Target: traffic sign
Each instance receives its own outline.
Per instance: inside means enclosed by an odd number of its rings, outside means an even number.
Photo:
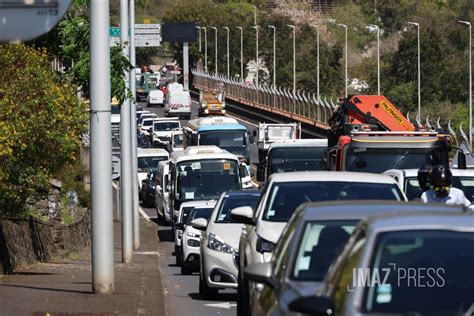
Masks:
[[[161,30],[161,24],[135,24],[135,30],[140,29],[156,29],[159,33]]]
[[[51,1],[39,0],[20,1],[16,0],[0,0],[0,22],[1,20],[0,42],[11,42],[24,41],[32,39],[48,32],[60,21],[65,14],[73,0],[49,0]]]
[[[135,40],[135,46],[138,47],[157,47],[161,46],[161,40]]]
[[[121,33],[120,31],[120,27],[109,27],[109,36],[112,37],[120,37]]]

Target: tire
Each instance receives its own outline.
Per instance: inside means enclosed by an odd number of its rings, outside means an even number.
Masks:
[[[177,251],[175,255],[176,259],[176,266],[181,266],[181,259],[182,261],[181,257],[181,254],[178,252]]]
[[[203,271],[200,275],[199,282],[199,293],[202,298],[206,300],[210,300],[215,299],[218,295],[218,289],[209,287],[206,281],[206,277]]]
[[[250,314],[250,312],[249,301],[250,297],[248,293],[249,285],[245,280],[243,277],[242,272],[239,271],[238,280],[237,306],[237,315],[240,316],[246,316]]]

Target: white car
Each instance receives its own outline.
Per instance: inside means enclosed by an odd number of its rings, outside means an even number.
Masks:
[[[154,105],[163,105],[164,103],[164,92],[158,89],[156,90],[151,90],[148,94],[147,98],[147,102],[146,106],[149,107],[153,106]]]
[[[421,190],[418,181],[417,177],[418,173],[418,169],[391,169],[383,172],[393,177],[398,183],[400,187],[405,194],[409,200],[415,200],[421,194]],[[450,169],[453,176],[453,187],[457,188],[463,191],[466,197],[469,201],[474,202],[474,170],[470,169],[454,169]]]
[[[254,207],[256,204],[260,195],[260,191],[232,191],[222,193],[208,222],[207,220],[204,227],[195,227],[203,231],[200,248],[201,257],[200,264],[199,294],[206,299],[215,297],[218,293],[218,289],[231,288],[237,288],[238,268],[238,250],[240,235],[244,224],[234,223],[231,220],[231,210],[238,207],[245,206]]]
[[[307,202],[317,202],[339,200],[390,200],[407,201],[405,196],[394,179],[387,175],[366,173],[346,172],[313,171],[311,172],[294,172],[273,174],[269,179],[265,187],[255,212],[251,207],[242,207],[232,210],[233,219],[238,222],[246,224],[239,243],[240,269],[238,292],[238,309],[242,311],[244,315],[248,314],[248,305],[244,305],[250,300],[251,286],[245,279],[243,272],[244,267],[248,264],[269,262],[271,254],[288,220],[300,204]]]
[[[178,118],[158,118],[153,121],[153,145],[162,147],[166,148],[170,140],[172,131],[175,129],[180,129],[181,127],[180,122]]]
[[[198,219],[203,219],[208,220],[213,212],[214,205],[210,206],[196,206],[191,212],[188,217],[186,223],[182,236],[182,241],[181,270],[181,274],[185,275],[190,274],[195,271],[199,271],[200,253],[200,247],[201,231],[193,227],[191,224],[192,221]]]
[[[156,118],[157,117],[148,117],[148,116],[142,119],[141,117],[141,123],[139,127],[139,133],[144,135],[146,136],[150,136],[153,129],[153,123]]]
[[[146,179],[148,173],[151,172],[156,171],[158,167],[158,163],[161,161],[165,161],[169,160],[169,154],[166,150],[162,149],[154,148],[137,148],[138,172],[138,181],[139,189],[141,191],[142,181]]]
[[[173,224],[175,240],[175,249],[176,265],[181,265],[182,257],[182,239],[184,228],[186,227],[187,223],[188,216],[195,207],[202,206],[213,208],[216,204],[216,200],[195,200],[181,203],[179,209],[177,213],[173,214]]]

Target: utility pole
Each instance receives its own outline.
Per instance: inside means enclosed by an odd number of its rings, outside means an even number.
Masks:
[[[205,59],[204,68],[207,74],[208,70],[208,66],[207,49],[207,29],[206,27],[202,27],[203,30],[204,28],[204,35],[205,51]]]
[[[218,73],[218,52],[217,35],[217,27],[211,27],[215,32],[215,75],[219,74]]]
[[[240,30],[240,57],[241,77],[241,81],[245,80],[244,79],[243,64],[243,29],[242,27],[238,27],[236,28]]]
[[[469,50],[468,48],[469,56],[469,142],[471,153],[472,151],[473,147],[472,122],[472,25],[470,22],[464,21],[457,21],[460,23],[468,26],[469,30]]]
[[[259,81],[259,71],[258,54],[259,56],[258,45],[259,41],[258,40],[258,30],[259,26],[257,25],[251,27],[256,30],[256,78],[255,82],[257,87],[258,87]]]
[[[251,6],[254,8],[254,24],[256,27],[257,23],[257,7],[254,5]]]
[[[369,24],[368,27],[376,30],[377,34],[377,94],[379,95],[381,94],[380,87],[380,29],[378,25]]]
[[[139,214],[138,210],[139,206],[138,193],[138,180],[137,176],[138,172],[137,147],[137,136],[136,113],[136,76],[135,72],[136,64],[135,41],[135,0],[130,0],[130,62],[133,67],[130,73],[130,87],[133,97],[130,103],[131,141],[131,158],[132,162],[131,167],[132,190],[133,234],[133,248],[136,250],[140,248],[140,237]]]
[[[275,92],[276,86],[276,27],[272,25],[267,26],[272,29],[273,29],[273,89]]]
[[[345,95],[346,99],[348,95],[348,40],[347,42],[348,36],[347,37],[348,33],[347,25],[343,24],[336,24],[339,26],[344,28],[345,30]]]
[[[133,251],[133,225],[132,202],[132,171],[130,167],[132,163],[131,150],[131,134],[130,99],[126,98],[121,107],[120,137],[121,139],[121,168],[120,185],[122,228],[122,263],[129,263],[132,261]],[[128,45],[129,41],[128,32],[129,20],[128,11],[129,9],[127,0],[120,0],[120,18],[121,43],[123,46],[123,55],[129,60],[129,49]],[[125,86],[127,91],[129,87],[129,73],[126,71]]]
[[[90,158],[91,174],[92,253],[92,278],[93,292],[97,294],[108,294],[114,292],[114,240],[111,177],[112,179],[112,141],[110,117],[111,117],[110,72],[109,21],[109,0],[90,0],[90,42],[91,64],[90,79],[91,85],[90,90],[90,132],[91,154]]]
[[[199,49],[199,52],[203,51],[201,49],[201,28],[200,26],[196,26],[196,27],[198,31],[198,35],[199,47],[198,45]]]
[[[293,32],[293,96],[297,95],[296,94],[296,29],[294,25],[286,25],[291,28]]]
[[[229,27],[223,27],[227,32],[227,78],[231,77],[230,76],[230,69],[229,62],[230,58],[229,43],[229,34],[230,32]]]
[[[319,110],[320,102],[320,30],[318,25],[313,26],[316,28],[317,32],[317,41],[316,39],[317,45],[317,93],[317,98],[318,108]]]
[[[421,121],[421,59],[420,54],[421,56],[420,41],[420,32],[419,23],[415,22],[407,22],[408,24],[416,27],[417,29],[417,50],[418,58],[417,62],[418,70],[417,68],[418,94],[418,112],[417,116],[419,121]]]

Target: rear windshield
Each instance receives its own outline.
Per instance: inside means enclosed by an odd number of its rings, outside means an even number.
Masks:
[[[170,131],[176,128],[180,128],[180,124],[177,120],[176,122],[172,121],[174,122],[155,122],[154,125],[154,130],[157,131]]]
[[[272,187],[263,216],[263,220],[278,222],[286,222],[300,204],[307,202],[317,202],[339,200],[394,200],[398,201],[402,200],[402,195],[396,184],[370,183],[346,182],[338,182],[298,182],[276,183]]]

